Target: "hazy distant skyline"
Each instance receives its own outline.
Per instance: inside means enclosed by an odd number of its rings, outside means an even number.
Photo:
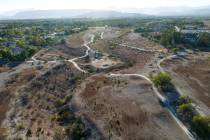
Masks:
[[[136,8],[140,8],[138,9],[144,8],[165,7],[195,7],[206,6],[210,5],[210,0],[0,0],[0,14],[10,11],[19,10],[39,10],[60,9],[94,9],[99,10],[97,9],[106,10],[123,9]]]

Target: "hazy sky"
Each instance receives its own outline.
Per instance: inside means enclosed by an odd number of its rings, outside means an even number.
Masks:
[[[8,11],[25,9],[29,10],[34,9],[106,9],[133,8],[139,8],[158,7],[163,7],[190,6],[194,6],[192,7],[201,6],[205,6],[210,5],[210,0],[0,0],[0,13],[2,13]]]

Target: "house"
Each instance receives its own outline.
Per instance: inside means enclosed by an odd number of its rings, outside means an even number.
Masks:
[[[190,33],[185,33],[187,34],[183,34],[183,38],[185,43],[193,45],[196,45],[198,41],[198,34]]]
[[[25,49],[18,47],[14,47],[16,48],[12,48],[11,51],[14,55],[16,55],[21,54],[24,50]]]
[[[6,41],[5,46],[8,47],[16,46],[16,43],[14,42],[7,42]]]
[[[95,59],[100,59],[104,56],[103,55],[101,52],[97,51],[95,53]]]

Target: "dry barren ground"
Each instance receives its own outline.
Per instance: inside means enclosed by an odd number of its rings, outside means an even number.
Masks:
[[[85,52],[85,48],[81,46],[82,44],[80,46],[74,47],[69,44],[61,44],[63,45],[59,45],[52,47],[51,48],[42,50],[36,54],[35,58],[39,60],[46,61],[53,61],[60,60],[73,59],[71,58],[82,56]]]
[[[81,33],[74,34],[72,37],[71,35],[67,41],[68,44],[74,47],[77,47],[84,43],[84,38],[85,32],[81,32]]]
[[[153,42],[144,37],[143,37],[139,34],[133,32],[130,32],[126,33],[116,40],[114,41],[120,44],[122,44],[135,47],[143,49],[154,50],[159,50],[164,48],[161,48],[159,44]]]
[[[209,114],[210,102],[210,75],[210,60],[209,53],[207,54],[202,54],[190,55],[184,59],[169,60],[163,63],[163,65],[168,72],[172,75],[176,86],[183,91],[183,94],[190,96],[195,100],[208,107],[206,111],[208,115]]]
[[[48,69],[34,70],[36,66],[28,65],[30,68],[22,71],[18,76],[14,75],[5,85],[5,89],[2,89],[0,96],[1,97],[0,104],[1,122],[5,117],[7,111],[7,116],[2,125],[4,129],[0,129],[0,133],[6,135],[8,139],[16,139],[21,138],[35,140],[39,139],[44,140],[52,139],[57,140],[70,139],[75,140],[81,138],[93,140],[109,139],[116,140],[183,140],[188,139],[184,133],[170,115],[160,104],[152,90],[151,84],[141,78],[133,77],[122,78],[118,77],[112,78],[105,75],[105,71],[92,76],[93,73],[85,74],[80,72],[74,65],[69,62],[60,61],[54,65],[49,65]],[[152,52],[138,51],[134,49],[113,44],[112,41],[124,40],[124,43],[134,43],[137,47],[145,49],[161,49],[157,45],[142,38],[136,34],[130,33],[130,29],[119,30],[118,28],[95,28],[87,31],[72,35],[65,45],[60,45],[40,51],[35,58],[45,61],[62,60],[70,59],[84,55],[86,48],[82,44],[86,41],[90,40],[90,34],[97,36],[93,43],[89,45],[92,49],[98,50],[109,55],[107,58],[123,64],[122,68],[117,66],[110,70],[115,73],[137,73],[141,74],[149,72],[156,69],[156,60],[158,53]],[[74,60],[82,69],[91,62],[84,59]],[[100,32],[104,32],[103,39],[100,39]]]
[[[110,55],[110,56],[120,60],[122,62],[127,66],[127,69],[122,70],[119,72],[124,73],[139,73],[139,72],[143,73],[145,66],[145,65],[149,65],[150,62],[151,64],[154,58],[155,58],[156,54],[152,52],[143,52],[135,50],[130,48],[124,47],[118,45],[114,45],[111,43],[105,40],[101,40],[91,45],[91,49],[92,48],[96,49],[102,52],[104,52]],[[153,68],[155,69],[154,66]]]
[[[103,75],[98,75],[87,79],[83,82],[82,87],[75,95],[73,99],[73,106],[77,109],[77,113],[90,119],[98,128],[102,133],[105,139],[120,140],[120,139],[127,140],[178,140],[182,140],[188,139],[179,127],[166,110],[161,107],[158,100],[153,92],[150,84],[146,81],[142,79],[136,77],[124,78],[113,78],[107,77]]]
[[[19,89],[16,94],[10,106],[10,110],[7,117],[6,121],[4,122],[4,126],[8,128],[8,139],[22,138],[26,138],[28,137],[32,139],[56,139],[56,137],[60,137],[60,139],[64,138],[64,133],[63,128],[56,119],[56,116],[58,107],[67,96],[70,95],[75,87],[77,77],[80,77],[80,73],[72,65],[66,64],[60,64],[43,74],[37,77],[28,83],[26,83],[25,87]]]
[[[24,85],[36,76],[37,73],[35,69],[31,69],[31,68],[29,69],[24,69],[18,73],[15,74],[11,76],[11,77],[7,82],[6,80],[5,86],[1,88],[0,93],[0,124],[5,119],[6,113],[9,109],[10,100],[15,96],[15,93],[18,89],[19,88]],[[4,135],[5,137],[6,130],[7,130],[5,126],[1,126],[0,131],[0,139],[3,139]]]

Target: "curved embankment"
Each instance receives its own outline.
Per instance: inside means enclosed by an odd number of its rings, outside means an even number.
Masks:
[[[152,84],[152,86],[153,90],[158,98],[167,108],[167,110],[174,119],[176,122],[180,127],[186,134],[189,138],[191,140],[195,140],[194,136],[191,133],[187,128],[177,117],[174,113],[174,111],[172,107],[171,107],[169,103],[168,105],[167,99],[159,93],[158,89],[154,86],[153,82],[147,77],[143,75],[139,74],[109,74],[108,76],[114,77],[115,76],[123,76],[121,77],[130,76],[135,76],[140,77],[146,80],[150,83]]]

